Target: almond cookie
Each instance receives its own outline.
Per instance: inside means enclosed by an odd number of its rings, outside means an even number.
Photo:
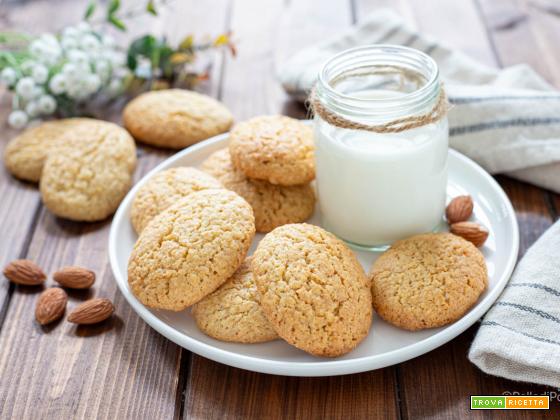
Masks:
[[[51,121],[43,123],[38,126],[28,129],[10,141],[5,149],[4,160],[6,168],[16,177],[23,180],[34,182],[38,182],[40,178],[44,163],[49,153],[58,146],[63,135],[70,129],[78,124],[91,121],[90,119],[78,118]]]
[[[156,146],[176,149],[180,149],[229,130],[233,122],[232,114],[223,104],[206,95],[179,89],[171,89],[169,90],[152,91],[140,95],[129,103],[123,111],[123,121],[127,130],[139,141]]]
[[[231,132],[229,149],[234,166],[250,178],[265,180],[271,183],[288,186],[302,184],[312,181],[315,177],[314,150],[312,129],[298,120],[283,116],[261,116],[236,124]]]
[[[40,180],[40,191],[43,202],[48,209],[57,216],[78,221],[94,221],[103,220],[114,212],[131,185],[133,172],[136,165],[136,151],[134,141],[127,131],[113,123],[90,119],[82,119],[79,123],[75,124],[63,134],[55,148],[48,155],[45,161]]]
[[[133,292],[142,303],[149,307],[179,311],[197,302],[215,290],[234,274],[245,258],[255,233],[254,219],[250,205],[234,192],[223,189],[194,192],[158,215],[145,227],[135,245],[130,257],[128,267],[128,282]]]
[[[222,188],[220,182],[211,176],[203,172],[191,167],[178,167],[165,170],[156,174],[138,190],[132,203],[131,208],[131,222],[136,232],[140,233],[151,220],[155,216],[181,199],[192,193],[200,190]]]
[[[259,306],[257,290],[250,267],[250,259],[248,258],[230,279],[211,294],[207,296],[194,306],[192,313],[200,330],[211,337],[224,341],[246,343],[256,343],[269,341],[279,338]]]
[[[409,330],[416,330],[443,326],[461,318],[476,301],[487,286],[487,269],[483,255],[473,244],[457,236],[447,233],[430,233],[415,236],[397,242],[374,262],[371,273],[373,304],[375,310],[385,320],[399,327]]]
[[[305,221],[312,215],[315,204],[315,195],[312,187],[308,184],[293,186],[284,186],[274,185],[264,181],[249,179],[240,171],[233,167],[228,150],[222,149],[212,154],[202,165],[202,169],[217,178],[225,188],[232,190],[244,198],[253,208],[255,219],[256,231],[266,233],[279,226],[290,223],[297,223]]]
[[[355,255],[336,237],[319,227],[307,224],[290,224],[277,228],[263,238],[254,254],[251,266],[259,294],[261,307],[278,335],[294,346],[314,355],[332,357],[344,354],[355,348],[368,334],[372,318],[370,283]]]

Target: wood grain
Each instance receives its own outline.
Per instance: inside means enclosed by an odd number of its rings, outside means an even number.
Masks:
[[[24,256],[35,261],[50,273],[64,265],[81,265],[97,272],[97,281],[91,291],[70,293],[69,309],[92,296],[107,297],[113,300],[117,311],[110,321],[89,327],[77,327],[64,321],[42,329],[34,321],[34,308],[39,288],[18,288],[12,297],[0,335],[0,373],[0,411],[5,418],[170,418],[180,411],[182,387],[179,387],[182,352],[180,348],[151,329],[132,310],[118,291],[108,263],[107,244],[110,221],[92,224],[76,223],[60,220],[41,207],[36,226],[30,237],[28,249]],[[209,7],[216,6],[212,16],[202,20],[201,15],[187,13],[196,8],[196,1],[178,3],[173,11],[168,11],[164,21],[169,25],[149,28],[157,34],[159,30],[203,33],[208,30],[218,33],[223,31],[226,11],[217,14],[224,2],[205,2]],[[173,152],[139,146],[139,162],[135,176],[136,180]],[[45,1],[22,5],[26,13],[33,16],[41,14],[35,8],[45,9]],[[26,25],[13,17],[20,16],[21,10],[14,5],[14,13],[9,15],[22,28]],[[12,225],[23,227],[15,221],[19,212],[14,212]],[[80,16],[87,2],[81,2],[78,6]],[[152,19],[136,28],[143,31]],[[113,120],[119,121],[119,113],[108,116]],[[215,65],[215,71],[220,72],[221,59]],[[43,21],[47,25],[56,19]]]

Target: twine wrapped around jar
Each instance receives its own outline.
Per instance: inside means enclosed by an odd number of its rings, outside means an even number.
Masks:
[[[307,100],[308,105],[313,114],[320,116],[326,122],[334,126],[349,129],[363,130],[378,133],[396,133],[426,125],[436,122],[446,116],[450,106],[443,86],[441,86],[440,91],[435,104],[429,112],[423,114],[394,119],[383,124],[374,125],[370,125],[350,120],[333,112],[323,105],[316,92],[316,86],[314,86]],[[339,83],[349,78],[356,77],[361,77],[373,75],[392,74],[399,74],[401,77],[401,84],[404,77],[417,83],[417,85],[424,81],[420,74],[405,68],[396,66],[369,66],[367,71],[360,70],[343,73],[329,81],[329,85],[334,87]]]

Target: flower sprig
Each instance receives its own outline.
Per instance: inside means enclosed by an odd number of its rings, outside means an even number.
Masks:
[[[125,31],[127,27],[124,20],[142,13],[158,16],[158,7],[166,4],[168,0],[149,0],[140,8],[122,10],[120,0],[111,0],[106,4],[105,9],[100,11],[97,2],[91,1],[86,8],[83,21],[56,33],[46,33],[38,37],[8,32],[0,32],[0,80],[13,94],[12,109],[7,121],[13,128],[22,128],[32,121],[51,116],[67,117],[87,114],[89,105],[111,100],[126,92],[134,94],[142,90],[175,87],[192,88],[200,81],[208,78],[208,68],[199,71],[194,65],[202,51],[227,48],[234,56],[236,52],[229,33],[196,43],[193,35],[188,35],[178,45],[173,46],[163,37],[158,38],[150,34],[134,39],[125,50],[116,44],[115,39],[94,25],[103,23],[105,29],[107,23],[121,31]],[[100,13],[104,21],[95,20]]]

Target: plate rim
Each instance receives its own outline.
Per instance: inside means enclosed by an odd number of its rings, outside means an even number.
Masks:
[[[519,251],[519,231],[518,222],[512,204],[504,191],[494,178],[479,165],[471,159],[450,147],[449,154],[462,161],[484,178],[497,193],[506,208],[507,214],[513,221],[512,242],[513,248],[506,262],[506,268],[496,283],[495,287],[463,317],[440,331],[422,340],[385,353],[343,360],[329,359],[318,362],[290,362],[258,358],[219,348],[199,341],[167,324],[149,310],[125,287],[126,273],[121,273],[117,262],[117,228],[122,219],[126,219],[126,211],[138,189],[155,174],[185,156],[217,143],[227,141],[229,133],[223,133],[186,148],[170,156],[144,175],[130,190],[120,204],[111,222],[108,245],[110,265],[117,287],[133,310],[153,329],[178,345],[203,357],[231,366],[261,373],[289,376],[314,377],[350,374],[379,369],[403,362],[422,355],[449,342],[475,323],[483,316],[497,299],[507,284],[515,267]]]

